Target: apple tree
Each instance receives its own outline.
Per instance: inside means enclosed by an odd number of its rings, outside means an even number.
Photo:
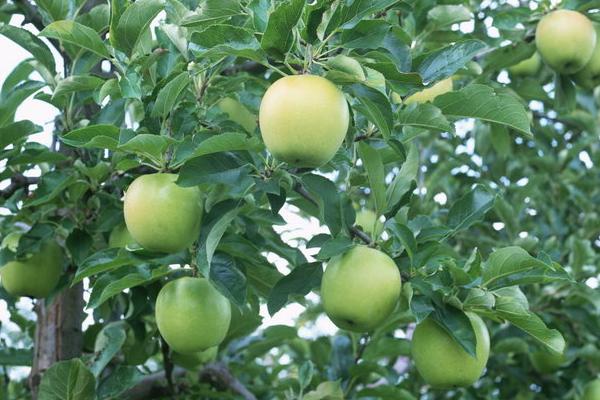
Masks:
[[[337,0],[0,0],[0,34],[30,54],[5,76],[0,90],[0,398],[5,399],[381,399],[600,399],[600,294],[598,289],[600,234],[600,153],[598,119],[600,69],[600,1]],[[48,125],[20,117],[21,112],[37,103],[52,106],[57,117]],[[45,132],[49,145],[39,143]]]

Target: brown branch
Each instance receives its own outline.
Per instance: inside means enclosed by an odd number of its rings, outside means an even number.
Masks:
[[[255,74],[266,71],[266,67],[256,62],[252,61],[245,61],[245,62],[228,67],[222,70],[221,74],[227,76],[234,75],[240,72],[247,72],[253,74]]]
[[[220,362],[206,364],[199,374],[199,381],[209,383],[214,387],[220,390],[228,390],[239,395],[246,400],[256,400],[256,397],[245,387],[243,383],[233,376],[225,364]],[[136,385],[123,394],[122,398],[126,398],[131,400],[163,398],[171,395],[166,385],[165,372],[161,371],[146,376]],[[178,367],[174,367],[172,375],[174,379],[184,377],[187,371],[184,368]]]
[[[161,350],[163,358],[164,371],[165,377],[167,381],[169,391],[171,395],[175,395],[175,387],[173,379],[173,372],[174,366],[170,356],[170,350],[169,346],[161,335],[160,341],[161,345]]]
[[[11,183],[4,189],[0,190],[0,197],[5,199],[10,197],[17,191],[22,188],[26,188],[32,184],[37,184],[40,178],[34,177],[27,177],[20,173],[17,173],[11,177]]]
[[[17,8],[25,17],[23,24],[30,23],[34,25],[39,31],[43,30],[45,26],[41,15],[35,5],[34,5],[27,0],[14,0],[14,4]]]

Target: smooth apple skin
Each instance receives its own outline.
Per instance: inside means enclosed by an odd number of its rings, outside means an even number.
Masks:
[[[600,400],[600,379],[595,379],[587,384],[584,390],[583,397],[582,395],[582,400]]]
[[[538,51],[545,62],[556,71],[563,74],[573,74],[582,69],[591,59],[596,43],[596,32],[592,23],[585,15],[575,11],[563,9],[551,12],[543,17],[537,25],[535,41]]]
[[[177,174],[158,173],[149,175],[143,175],[135,179],[128,188],[124,200],[124,213],[127,228],[134,240],[147,250],[171,253],[180,251],[190,246],[197,238],[199,234],[202,213],[201,192],[197,187],[182,187],[175,184]]]
[[[392,313],[398,302],[401,290],[401,279],[399,271],[394,261],[383,252],[366,246],[356,246],[347,252],[331,259],[327,266],[322,279],[321,290],[321,296],[325,312],[335,325],[342,329],[357,332],[367,332],[376,328]]]
[[[580,86],[586,89],[590,90],[600,85],[600,26],[596,25],[595,27],[596,33],[596,44],[591,58],[582,70],[581,70],[574,75],[575,82]]]
[[[331,160],[343,142],[348,128],[350,116],[348,106],[343,94],[333,83],[322,77],[310,75],[295,75],[281,78],[269,87],[260,103],[259,122],[262,137],[267,148],[275,158],[295,166],[317,168]]]
[[[453,90],[453,82],[452,78],[446,78],[430,87],[422,90],[406,98],[404,102],[405,104],[420,103],[431,102],[438,96],[444,94]]]
[[[155,312],[157,326],[164,339],[174,351],[185,354],[196,353],[218,345],[223,341],[228,331],[231,319],[231,307],[229,301],[222,295],[204,278],[183,277],[167,283],[161,290],[157,296]]]
[[[541,66],[542,62],[540,55],[536,51],[531,57],[521,61],[518,63],[508,68],[511,75],[518,76],[531,76],[536,74],[539,70]]]
[[[63,263],[63,255],[60,247],[55,241],[49,241],[43,245],[38,253],[32,255],[24,260],[17,260],[6,263],[4,267],[0,268],[0,276],[2,284],[6,291],[14,296],[26,296],[34,298],[44,298],[48,296],[56,286],[61,276]]]
[[[469,386],[478,380],[486,366],[489,355],[490,345],[489,331],[480,317],[472,313],[466,313],[474,329],[476,338],[476,357],[471,357],[433,318],[427,318],[416,327],[412,339],[412,357],[418,371],[425,381],[432,386],[438,388],[445,388],[465,386]]]
[[[110,234],[108,243],[109,247],[114,248],[124,248],[128,246],[135,246],[138,244],[135,240],[131,235],[125,224],[121,224],[113,229]]]
[[[530,354],[530,360],[534,368],[538,373],[543,374],[550,374],[554,372],[560,368],[565,362],[565,358],[564,354],[554,353],[542,350],[538,350]]]
[[[366,209],[362,209],[356,213],[355,225],[362,227],[363,231],[376,238],[383,232],[383,224],[377,217],[377,215],[374,211]]]

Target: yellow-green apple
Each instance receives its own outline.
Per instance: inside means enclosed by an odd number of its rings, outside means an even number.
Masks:
[[[377,218],[377,214],[373,211],[368,209],[362,209],[356,213],[355,225],[362,227],[363,231],[367,233],[373,237],[373,238],[377,238],[381,234],[383,230],[383,223]]]
[[[54,240],[50,240],[42,245],[38,253],[27,255],[25,259],[9,261],[0,269],[0,276],[2,284],[6,291],[14,296],[26,296],[34,298],[43,298],[48,296],[56,286],[62,273],[63,260],[63,256],[61,248]]]
[[[539,70],[541,66],[541,58],[536,51],[532,56],[508,68],[511,75],[518,76],[531,76],[536,74]]]
[[[388,255],[376,249],[361,245],[355,247],[343,254],[335,257],[330,260],[323,275],[321,287],[321,296],[325,312],[329,317],[339,328],[357,332],[366,332],[375,329],[391,314],[398,302],[401,289],[401,279],[399,271],[395,263]]]
[[[561,74],[573,74],[582,69],[591,59],[596,43],[596,32],[592,23],[586,16],[576,11],[562,9],[551,12],[543,17],[537,25],[535,38],[537,49],[546,64]]]
[[[220,344],[226,336],[231,321],[231,307],[229,301],[214,288],[209,281],[204,278],[183,277],[167,283],[161,290],[157,296],[155,312],[157,326],[164,339],[174,351],[186,354],[199,352]]]
[[[574,79],[578,85],[590,90],[600,85],[600,24],[595,26],[597,41],[591,58],[583,68],[574,75]]]
[[[190,246],[198,237],[202,214],[201,193],[198,187],[181,187],[176,184],[177,174],[157,173],[148,175],[142,175],[133,181],[126,192],[124,200],[124,213],[127,228],[135,241],[148,250],[171,253],[180,251]]]
[[[488,330],[481,318],[474,313],[466,313],[474,330],[476,339],[476,356],[472,357],[433,319],[429,317],[416,326],[412,339],[412,354],[413,360],[420,374],[427,383],[434,387],[441,388],[446,388],[471,385],[479,379],[486,365],[489,356],[490,342]]]
[[[600,398],[600,379],[595,379],[587,384],[584,390],[584,392],[581,400],[599,400]]]
[[[109,236],[109,242],[108,240],[109,247],[117,247],[124,248],[128,246],[135,246],[138,244],[135,240],[131,235],[125,224],[120,224],[114,228],[111,232]]]
[[[274,157],[280,160],[299,167],[319,167],[331,160],[341,145],[348,129],[350,115],[348,106],[343,94],[333,83],[322,77],[310,75],[295,75],[285,77],[278,80],[268,88],[261,102],[259,114],[259,121],[261,132],[265,145]]]
[[[244,128],[247,132],[252,133],[255,131],[257,124],[256,120],[257,120],[256,116],[251,112],[242,104],[238,100],[231,98],[227,97],[222,99],[218,102],[218,106],[222,111],[226,113],[231,120]]]
[[[443,80],[436,83],[430,87],[422,90],[406,98],[404,101],[405,104],[420,103],[431,102],[438,96],[446,93],[452,91],[453,87],[453,83],[452,78],[447,78]]]

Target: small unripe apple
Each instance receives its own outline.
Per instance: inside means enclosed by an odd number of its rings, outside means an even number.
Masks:
[[[534,368],[538,373],[543,374],[550,374],[554,372],[560,368],[565,362],[565,358],[564,354],[556,353],[551,352],[543,350],[538,350],[530,354],[530,360]]]
[[[521,61],[518,63],[508,68],[509,72],[515,76],[530,76],[534,75],[538,72],[540,68],[542,63],[541,58],[536,51],[531,57]]]
[[[18,260],[10,261],[0,268],[0,276],[2,284],[6,291],[14,296],[26,296],[34,298],[44,298],[48,296],[56,286],[61,276],[63,263],[63,256],[61,248],[55,241],[51,240],[43,244],[39,252],[28,256],[23,260]]]
[[[597,41],[591,58],[588,62],[581,70],[574,75],[575,82],[582,87],[590,90],[600,85],[600,26],[595,26]]]
[[[405,104],[420,103],[431,102],[438,96],[444,94],[453,90],[453,82],[452,78],[447,78],[443,80],[436,83],[432,86],[424,89],[406,98],[404,101]]]
[[[545,15],[539,22],[536,29],[536,44],[538,51],[545,62],[556,71],[562,74],[572,74],[581,70],[590,60],[596,44],[596,32],[591,21],[584,15],[576,11],[561,9]]]
[[[466,313],[474,330],[476,339],[476,356],[472,357],[434,320],[430,317],[418,324],[413,334],[412,341],[412,354],[415,365],[420,374],[427,383],[436,388],[447,388],[461,386],[469,386],[478,380],[486,366],[489,355],[490,343],[488,330],[481,318],[474,313]]]
[[[201,193],[198,187],[182,187],[175,184],[177,174],[157,173],[149,175],[143,175],[135,179],[128,188],[124,200],[124,212],[127,228],[134,239],[147,250],[171,253],[180,251],[190,246],[198,238],[202,214]]]
[[[167,283],[161,290],[157,296],[155,312],[156,321],[160,334],[174,351],[186,354],[199,352],[218,345],[224,340],[229,328],[231,317],[231,307],[229,301],[214,288],[208,280],[201,278],[183,277]]]
[[[383,231],[383,224],[377,217],[377,215],[374,211],[366,209],[362,209],[356,213],[355,225],[359,226],[375,240]]]
[[[111,248],[115,247],[124,248],[128,246],[136,246],[137,244],[135,240],[131,235],[125,224],[122,224],[115,227],[111,232],[109,238],[108,244]]]
[[[343,94],[334,84],[322,77],[310,75],[295,75],[281,78],[269,87],[264,96],[260,105],[259,120],[262,137],[267,148],[275,158],[299,167],[319,167],[331,160],[341,145],[348,129],[350,115],[348,106]]]
[[[219,108],[228,115],[231,120],[244,128],[247,132],[252,133],[255,131],[257,125],[256,118],[255,114],[251,112],[242,104],[237,100],[228,97],[220,100],[218,103]]]
[[[600,379],[595,379],[587,384],[584,390],[584,392],[581,400],[599,400],[600,398]]]
[[[352,248],[347,252],[331,259],[323,275],[321,287],[321,296],[325,312],[329,317],[339,328],[357,332],[367,332],[376,328],[392,313],[398,302],[401,290],[401,278],[398,268],[393,260],[383,252],[363,245]]]

